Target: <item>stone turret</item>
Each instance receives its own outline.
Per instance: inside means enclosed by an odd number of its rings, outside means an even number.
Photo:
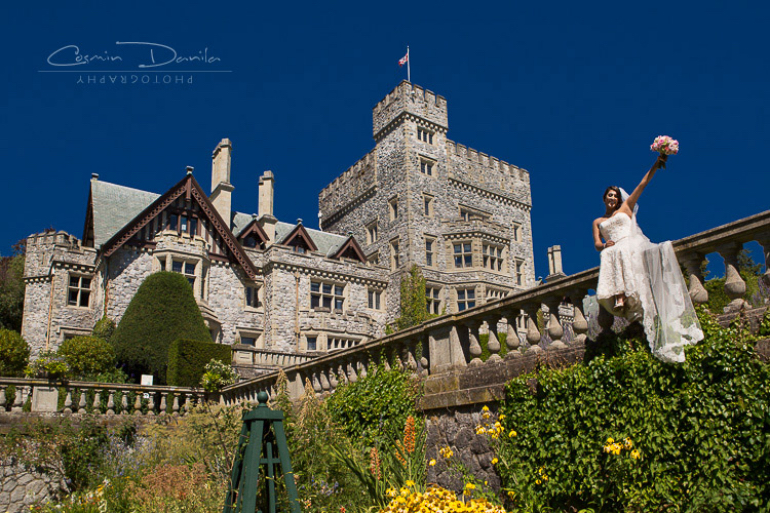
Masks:
[[[448,128],[447,102],[445,98],[408,81],[403,81],[373,108],[373,135],[376,140],[381,139],[390,128],[401,120],[410,118],[434,131],[446,132]]]

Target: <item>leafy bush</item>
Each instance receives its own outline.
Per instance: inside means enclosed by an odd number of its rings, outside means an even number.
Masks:
[[[378,445],[399,438],[403,432],[406,421],[409,416],[419,417],[414,405],[420,394],[419,384],[409,373],[396,369],[387,370],[381,363],[378,367],[370,366],[367,376],[355,382],[338,386],[334,394],[326,400],[326,406],[332,419],[339,423],[352,439],[361,439],[368,445]]]
[[[169,347],[175,339],[188,339],[211,343],[211,336],[193,296],[193,292],[187,280],[181,274],[169,272],[158,272],[148,276],[132,299],[110,341],[115,345],[118,362],[126,365],[127,373],[134,375],[149,373],[155,375],[159,384],[165,383],[169,351]]]
[[[711,317],[700,317],[707,339],[688,349],[685,364],[666,364],[652,357],[643,338],[614,344],[619,356],[609,358],[599,355],[586,364],[559,370],[546,370],[512,380],[507,386],[501,409],[501,432],[516,434],[499,436],[497,469],[506,488],[517,492],[513,503],[516,508],[567,510],[590,508],[600,511],[756,511],[770,502],[770,467],[765,463],[770,442],[770,396],[766,393],[770,377],[770,368],[756,358],[752,340],[738,325],[724,330]]]
[[[215,392],[226,386],[236,383],[238,375],[230,364],[214,359],[208,362],[204,368],[205,371],[200,383],[203,389],[210,392]]]
[[[27,377],[36,378],[47,378],[52,380],[63,379],[69,377],[70,369],[63,356],[60,355],[53,351],[45,351],[40,353],[39,357],[33,362],[25,368],[24,372]]]
[[[94,327],[92,332],[92,336],[97,337],[109,342],[116,328],[115,322],[111,319],[105,316],[96,323]]]
[[[81,336],[66,340],[61,345],[58,350],[58,354],[62,356],[70,369],[70,376],[78,378],[92,378],[104,373],[108,373],[115,370],[115,349],[103,339],[92,336]]]
[[[18,332],[4,329],[0,329],[0,375],[7,376],[17,375],[22,372],[27,365],[30,354],[30,350],[28,345]]]
[[[171,343],[168,356],[168,384],[175,386],[195,387],[199,385],[204,374],[206,365],[213,360],[217,360],[229,366],[232,361],[232,350],[230,346],[214,343],[210,341],[203,341],[184,339],[179,339]]]

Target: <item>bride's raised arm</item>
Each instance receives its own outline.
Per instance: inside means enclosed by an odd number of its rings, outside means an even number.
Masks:
[[[660,154],[657,159],[650,169],[645,175],[639,184],[624,202],[624,206],[627,206],[630,212],[633,212],[634,207],[642,193],[653,177],[658,169],[665,168],[665,166],[668,155]]]

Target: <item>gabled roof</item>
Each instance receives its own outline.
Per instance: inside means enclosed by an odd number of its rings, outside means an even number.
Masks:
[[[304,230],[310,237],[317,248],[317,251],[327,256],[331,256],[338,249],[347,241],[347,237],[331,233],[308,228],[303,226]],[[275,242],[283,244],[287,237],[295,230],[297,225],[281,222],[277,222],[275,229]]]
[[[225,222],[193,176],[189,174],[166,192],[149,204],[107,240],[101,248],[107,258],[127,242],[149,222],[157,216],[179,197],[185,195],[187,199],[194,199],[198,204],[202,212],[207,218],[212,228],[223,240],[233,258],[250,278],[254,279],[257,274],[256,269],[231,231],[229,221]]]
[[[302,240],[310,251],[318,251],[318,248],[309,234],[303,225],[299,222],[292,231],[287,234],[280,242],[281,244],[292,245],[297,239]]]
[[[152,193],[97,180],[92,180],[90,184],[90,193],[85,232],[83,238],[84,242],[89,240],[89,231],[92,230],[94,247],[98,249],[158,198],[158,194]]]
[[[255,217],[253,217],[251,222],[238,232],[233,231],[238,239],[243,239],[248,236],[254,234],[264,243],[270,241],[268,236]]]
[[[363,263],[368,262],[361,248],[353,236],[351,234],[342,246],[331,256],[334,258],[340,258],[344,257],[358,260]]]

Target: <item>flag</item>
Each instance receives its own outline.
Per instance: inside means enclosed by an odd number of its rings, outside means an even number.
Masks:
[[[399,66],[401,67],[409,61],[409,52],[407,49],[407,52],[405,56],[401,58],[398,62]]]

